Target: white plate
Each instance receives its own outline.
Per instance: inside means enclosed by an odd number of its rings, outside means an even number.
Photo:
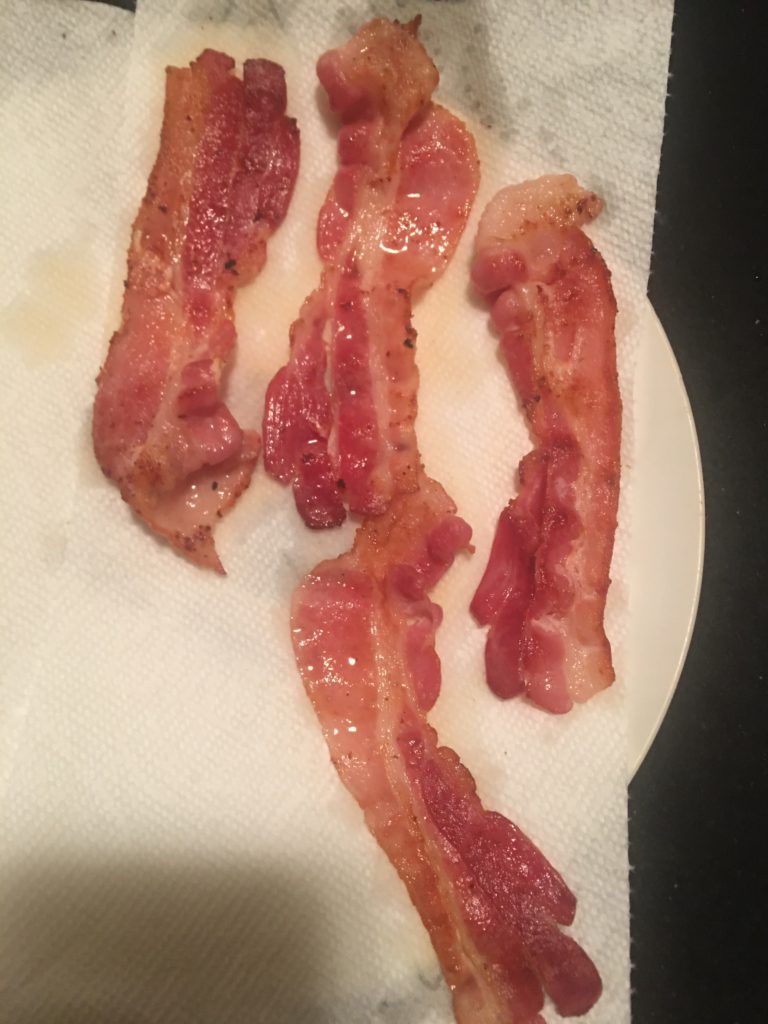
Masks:
[[[644,311],[643,338],[638,358],[636,385],[637,405],[653,412],[643,416],[637,427],[634,471],[639,499],[633,509],[632,530],[634,550],[643,554],[632,560],[630,571],[631,612],[628,639],[628,669],[629,717],[627,763],[630,778],[634,776],[656,736],[677,685],[691,639],[699,599],[705,535],[704,497],[700,457],[695,427],[683,380],[667,337],[649,301]]]

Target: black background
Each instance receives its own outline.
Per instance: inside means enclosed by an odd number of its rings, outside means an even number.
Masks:
[[[654,745],[630,788],[630,855],[632,864],[633,1020],[636,1024],[762,1024],[768,1022],[767,853],[763,831],[768,810],[768,625],[765,594],[768,515],[766,475],[768,400],[768,260],[766,256],[768,165],[765,155],[768,124],[768,5],[702,1],[677,3],[649,294],[675,350],[692,405],[702,454],[707,520],[703,588],[693,641],[677,692]],[[661,601],[666,581],[658,580]]]
[[[649,294],[675,350],[693,408],[702,455],[707,523],[704,581],[694,637],[678,689],[656,741],[630,788],[630,855],[632,866],[633,1024],[766,1024],[768,1020],[768,852],[762,834],[768,812],[768,620],[765,600],[768,510],[765,464],[768,453],[768,260],[765,255],[768,225],[768,69],[768,4],[681,0],[676,5]],[[659,600],[664,600],[665,579],[658,580]],[[132,0],[111,0],[130,9]]]

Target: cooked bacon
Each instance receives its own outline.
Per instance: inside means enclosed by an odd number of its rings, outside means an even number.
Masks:
[[[382,514],[394,496],[416,489],[419,460],[414,430],[418,376],[414,359],[415,333],[411,326],[411,297],[427,288],[444,270],[463,231],[478,184],[478,163],[474,140],[460,120],[430,100],[439,75],[417,37],[418,19],[406,25],[379,19],[364,26],[349,42],[319,58],[318,76],[341,123],[338,146],[340,167],[319,216],[316,242],[325,266],[319,288],[308,298],[292,328],[290,359],[269,385],[264,420],[265,466],[279,481],[292,484],[298,510],[309,527],[337,526],[345,517],[345,507],[364,516]]]
[[[594,965],[578,944],[559,929],[573,922],[577,901],[562,879],[530,840],[504,816],[483,809],[470,774],[452,750],[441,746],[425,718],[440,688],[440,663],[433,644],[442,613],[427,594],[451,564],[456,553],[468,547],[471,532],[440,485],[420,475],[418,492],[396,498],[385,515],[367,520],[358,531],[352,552],[321,564],[305,578],[293,597],[292,620],[294,647],[304,684],[323,728],[333,762],[341,778],[363,809],[367,825],[401,876],[430,935],[451,992],[458,1024],[542,1024],[543,989],[563,1016],[585,1013],[600,995],[601,982]]]
[[[489,686],[502,698],[522,693],[547,710],[561,714],[611,684],[615,676],[603,622],[619,495],[621,408],[617,377],[614,326],[616,307],[606,264],[580,228],[601,212],[599,197],[582,189],[572,176],[551,176],[503,189],[488,205],[479,227],[471,278],[492,307],[492,321],[501,334],[501,351],[524,408],[536,447],[520,464],[520,493],[501,513],[487,568],[470,607],[480,625],[490,625],[486,647],[486,670]]]
[[[266,241],[285,216],[298,170],[299,137],[295,122],[285,116],[286,93],[283,69],[268,60],[245,60],[242,81],[233,74],[234,60],[208,49],[188,68],[167,68],[165,110],[159,151],[132,234],[121,326],[113,338],[99,378],[93,418],[94,449],[104,473],[120,487],[122,496],[149,526],[193,562],[224,572],[214,546],[213,527],[249,484],[261,444],[257,432],[242,430],[222,400],[223,375],[235,343],[232,306],[235,289],[253,279],[266,261]]]

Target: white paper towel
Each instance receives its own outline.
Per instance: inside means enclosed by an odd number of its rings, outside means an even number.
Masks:
[[[286,356],[288,326],[318,276],[313,235],[317,210],[335,167],[335,128],[321,113],[313,63],[371,15],[424,16],[422,37],[443,73],[438,98],[466,118],[478,135],[484,175],[465,240],[446,276],[415,310],[422,384],[418,430],[428,471],[444,483],[475,530],[477,554],[456,564],[436,593],[447,613],[437,641],[444,665],[443,692],[431,720],[472,770],[486,805],[509,815],[540,845],[580,897],[574,933],[597,961],[606,990],[588,1024],[621,1024],[629,1019],[625,752],[626,568],[633,556],[629,514],[632,496],[633,359],[648,269],[671,20],[671,2],[545,3],[334,3],[190,0],[140,3],[136,18],[93,4],[14,0],[4,29],[3,130],[3,237],[14,241],[0,275],[0,391],[6,416],[2,458],[4,518],[3,661],[0,726],[0,1022],[247,1024],[448,1024],[450,1004],[431,947],[394,872],[363,827],[357,808],[338,782],[294,667],[287,625],[288,596],[305,570],[348,546],[352,529],[312,534],[300,525],[290,495],[259,470],[249,491],[219,529],[219,549],[230,575],[223,580],[189,566],[142,529],[96,467],[87,437],[94,378],[117,318],[129,226],[157,148],[165,63],[187,63],[205,46],[280,60],[288,71],[289,107],[302,128],[302,171],[287,221],[270,243],[267,268],[238,301],[239,350],[232,377],[232,404],[243,425],[258,425],[266,383]],[[515,465],[530,443],[481,307],[467,292],[471,240],[483,205],[501,185],[543,172],[565,170],[605,197],[606,213],[590,232],[612,268],[621,312],[619,346],[626,419],[622,508],[609,619],[620,683],[567,718],[551,718],[520,702],[498,703],[482,679],[483,634],[468,617],[467,603],[483,569],[496,516],[512,492]]]
[[[118,263],[124,243],[121,162],[112,138],[121,119],[133,19],[125,11],[74,2],[12,0],[0,10],[3,56],[0,66],[0,128],[4,137],[0,169],[0,238],[0,387],[4,421],[0,441],[3,577],[0,598],[2,688],[0,692],[0,795],[9,769],[33,684],[29,673],[35,650],[44,653],[52,594],[64,561],[68,528],[82,473],[92,473],[87,447],[88,411],[95,368],[87,356],[102,347],[116,313]]]

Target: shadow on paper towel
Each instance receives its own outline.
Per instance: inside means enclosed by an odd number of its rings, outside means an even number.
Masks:
[[[317,989],[331,937],[323,934],[316,905],[299,878],[278,867],[244,869],[220,863],[206,867],[169,861],[97,862],[83,861],[29,865],[14,881],[2,915],[0,1020],[5,1024],[133,1024],[188,1022],[315,1020]]]
[[[90,860],[87,855],[76,859],[30,863],[9,878],[6,871],[0,905],[0,1023],[5,1024],[302,1024],[374,1024],[421,1024],[449,1004],[440,975],[416,977],[394,995],[362,993],[352,1006],[333,999],[334,937],[329,933],[317,893],[291,868],[281,865],[227,863],[218,858],[210,863],[146,857],[134,860]]]

